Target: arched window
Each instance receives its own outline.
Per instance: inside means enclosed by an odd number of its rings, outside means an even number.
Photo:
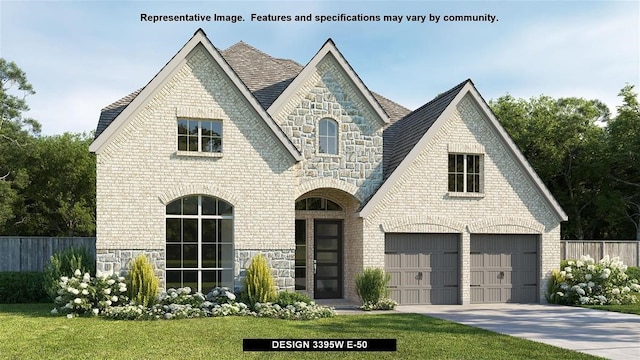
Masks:
[[[332,211],[343,211],[342,207],[336,203],[328,199],[317,197],[312,197],[297,201],[295,205],[295,210],[309,210]]]
[[[199,291],[205,294],[217,286],[233,287],[233,207],[228,203],[220,199],[204,196],[195,195],[181,198],[169,203],[166,207],[166,289],[190,286],[193,292]]]
[[[338,154],[338,125],[336,121],[329,119],[321,119],[319,123],[319,153],[328,154]]]

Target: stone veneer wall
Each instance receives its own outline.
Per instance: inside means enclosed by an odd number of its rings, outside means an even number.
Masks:
[[[297,170],[296,177],[302,182],[310,179],[331,178],[348,182],[358,187],[358,198],[368,198],[379,186],[382,180],[383,130],[384,124],[367,103],[333,57],[329,55],[318,63],[316,70],[298,90],[274,118],[292,142],[301,152],[304,158]],[[338,124],[338,155],[318,154],[318,122],[324,118],[334,119]]]
[[[139,255],[145,255],[149,261],[154,267],[156,276],[160,279],[160,283],[164,288],[165,249],[150,250],[138,250],[134,249],[122,250],[106,250],[97,250],[96,259],[96,270],[97,272],[118,274],[123,276],[128,273],[130,262]]]
[[[254,256],[261,254],[267,258],[268,264],[271,268],[277,287],[282,291],[294,291],[295,285],[295,274],[294,270],[295,260],[295,250],[288,249],[274,250],[276,249],[264,250],[250,250],[244,249],[235,251],[234,274],[235,291],[241,289],[242,285],[242,281],[246,274],[246,269],[249,267]]]
[[[235,290],[240,290],[242,286],[242,280],[253,257],[260,253],[268,259],[268,263],[271,268],[276,284],[280,290],[294,291],[294,275],[295,251],[288,249],[283,249],[279,250],[235,250],[234,273],[234,284]],[[96,258],[98,272],[107,273],[113,273],[124,276],[128,273],[129,264],[132,259],[142,254],[146,255],[150,262],[154,267],[156,276],[160,279],[160,286],[164,288],[165,284],[164,272],[165,266],[165,249],[159,249],[157,250],[102,250],[98,251]]]

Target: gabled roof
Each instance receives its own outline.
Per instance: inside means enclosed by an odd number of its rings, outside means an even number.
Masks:
[[[301,160],[301,155],[290,140],[270,116],[218,51],[211,43],[202,29],[198,29],[192,37],[146,86],[111,105],[103,109],[100,119],[96,138],[90,146],[90,151],[98,153],[123,126],[152,95],[163,86],[177,68],[178,70],[186,61],[186,57],[197,47],[201,44],[246,99],[249,104],[264,121],[285,148],[296,161]]]
[[[477,90],[472,81],[468,79],[454,87],[398,121],[385,130],[385,148],[389,139],[390,150],[385,149],[384,158],[389,157],[389,161],[383,165],[384,177],[384,182],[376,192],[362,207],[360,211],[360,217],[367,217],[391,189],[420,153],[431,140],[438,130],[450,117],[463,97],[470,95],[485,116],[489,123],[496,131],[500,139],[508,150],[513,154],[516,161],[530,178],[537,189],[554,211],[556,216],[563,221],[567,221],[567,215],[549,191],[504,129]]]
[[[268,110],[272,116],[278,113],[281,109],[295,93],[307,80],[316,70],[317,65],[327,56],[331,56],[335,59],[352,82],[369,104],[376,115],[380,118],[382,122],[386,124],[390,123],[390,119],[388,115],[377,100],[362,81],[350,65],[342,55],[335,45],[332,39],[328,39],[316,54],[296,77],[287,87],[273,103]]]
[[[266,111],[273,103],[302,71],[304,67],[293,60],[275,58],[241,41],[220,52],[222,56]],[[98,138],[101,134],[113,121],[136,97],[142,89],[140,89],[102,109],[95,137]],[[410,110],[378,94],[371,92],[372,96],[388,115],[390,122],[394,122],[408,114]]]
[[[274,101],[300,72],[303,67],[294,61],[274,58],[266,54],[243,42],[238,42],[222,52],[221,53],[225,59],[258,100],[264,109],[268,109]]]
[[[438,96],[424,105],[390,126],[385,130],[383,135],[385,144],[384,153],[383,175],[386,180],[429,129],[460,91],[469,80],[468,79]]]

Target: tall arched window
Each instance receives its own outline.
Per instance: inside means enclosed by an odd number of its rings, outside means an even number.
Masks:
[[[337,122],[331,119],[321,119],[319,123],[319,153],[328,154],[338,154],[338,126]]]
[[[166,288],[191,287],[193,292],[200,291],[205,294],[217,286],[233,287],[233,207],[223,200],[211,197],[195,195],[181,198],[169,203],[166,207]]]

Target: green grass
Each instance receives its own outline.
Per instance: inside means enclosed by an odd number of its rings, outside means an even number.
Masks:
[[[640,293],[635,293],[636,300],[637,300],[635,304],[625,305],[586,305],[582,306],[582,307],[600,310],[603,310],[617,312],[632,314],[640,315]]]
[[[288,321],[262,318],[232,317],[163,321],[112,321],[99,318],[67,318],[48,315],[52,306],[47,304],[0,304],[0,359],[118,359],[129,358],[150,359],[154,358],[173,359],[298,359],[302,358],[323,359],[497,359],[596,359],[592,356],[429,317],[413,314],[340,315],[334,318],[309,321]],[[314,353],[310,352],[242,352],[242,338],[321,338],[326,339],[349,338],[397,338],[398,351],[377,353],[353,352]]]

